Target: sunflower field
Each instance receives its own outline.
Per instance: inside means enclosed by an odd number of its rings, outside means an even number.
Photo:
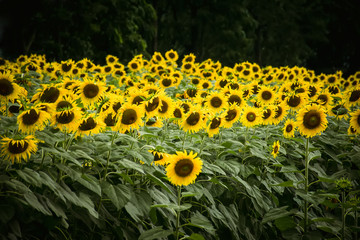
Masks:
[[[317,74],[312,70],[301,67],[260,67],[257,63],[239,62],[230,67],[209,59],[199,63],[192,52],[180,58],[176,51],[170,50],[164,53],[155,52],[149,60],[138,54],[129,62],[123,63],[114,55],[107,55],[105,65],[99,65],[86,58],[79,61],[70,59],[59,62],[47,61],[44,55],[21,55],[15,60],[0,59],[0,239],[11,239],[240,239],[357,239],[359,235],[358,213],[360,200],[359,194],[360,140],[360,71],[345,78],[340,70],[332,74]]]

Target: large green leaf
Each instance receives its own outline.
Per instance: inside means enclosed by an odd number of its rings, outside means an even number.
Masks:
[[[145,231],[141,233],[138,239],[141,240],[150,240],[162,238],[165,238],[174,232],[171,230],[164,230],[162,226],[157,226],[159,227],[155,227],[149,230]]]

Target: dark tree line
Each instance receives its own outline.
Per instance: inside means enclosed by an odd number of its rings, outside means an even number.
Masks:
[[[360,4],[358,0],[299,0],[295,1],[277,0],[241,0],[237,1],[227,0],[188,0],[178,1],[156,0],[76,0],[39,0],[35,1],[15,0],[0,0],[0,56],[8,59],[15,58],[19,55],[35,53],[46,54],[47,59],[59,61],[70,58],[76,60],[86,57],[102,64],[107,54],[114,54],[124,62],[129,61],[135,54],[143,54],[148,58],[155,51],[164,52],[170,49],[178,50],[179,56],[193,52],[199,61],[209,58],[232,67],[234,63],[245,61],[257,62],[262,66],[270,65],[275,66],[304,66],[317,71],[327,73],[341,70],[345,73],[351,74],[360,69],[360,50],[358,46],[360,41]]]

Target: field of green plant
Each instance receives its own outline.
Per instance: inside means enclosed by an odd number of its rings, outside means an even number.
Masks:
[[[163,54],[156,51],[149,60],[138,54],[129,63],[122,63],[115,55],[106,56],[106,65],[100,65],[88,59],[51,62],[43,55],[21,55],[15,60],[0,59],[0,239],[194,239],[358,239],[360,143],[360,72],[344,77],[341,71],[330,74],[316,73],[312,70],[301,67],[260,67],[257,63],[240,62],[228,67],[209,59],[199,63],[191,52],[180,59],[176,51],[170,50]]]

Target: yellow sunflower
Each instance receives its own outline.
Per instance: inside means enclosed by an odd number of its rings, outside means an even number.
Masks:
[[[105,123],[106,127],[110,129],[111,130],[115,130],[115,127],[117,123],[117,114],[113,111],[110,109],[105,111],[104,111],[100,113],[102,121]]]
[[[159,96],[161,103],[161,107],[158,108],[158,112],[157,117],[164,119],[166,119],[171,118],[173,113],[175,109],[175,104],[172,98],[165,94],[163,95],[159,95]]]
[[[177,52],[171,49],[172,50],[167,51],[165,54],[166,59],[170,61],[175,62],[177,61],[179,57]]]
[[[118,121],[116,127],[117,130],[121,133],[126,133],[124,132],[129,131],[132,129],[137,129],[143,124],[144,110],[142,106],[134,105],[129,103],[125,103],[120,109],[118,113]]]
[[[318,135],[316,134],[320,134],[326,129],[328,122],[326,118],[326,114],[323,108],[319,105],[310,104],[301,109],[298,114],[296,123],[298,127],[298,131],[299,131],[301,135],[303,135],[307,137],[312,137]]]
[[[289,138],[294,137],[295,132],[296,128],[296,123],[292,118],[291,120],[290,118],[286,120],[284,124],[283,130],[283,134],[285,138]]]
[[[197,154],[191,151],[189,154],[186,151],[182,152],[176,152],[176,154],[171,156],[170,162],[166,168],[166,174],[168,178],[171,183],[177,186],[186,186],[192,183],[194,183],[197,177],[201,172],[203,163],[201,159],[197,157],[196,158]]]
[[[357,135],[360,133],[352,126],[350,124],[347,132],[348,135]]]
[[[143,65],[142,61],[137,59],[134,59],[130,61],[127,66],[128,66],[129,70],[133,72],[137,72],[141,70],[143,66]]]
[[[92,81],[88,79],[84,79],[86,80],[82,83],[81,83],[79,87],[78,92],[80,94],[80,98],[85,107],[92,106],[96,104],[103,96],[105,92],[105,84],[102,82],[98,82]]]
[[[231,89],[230,88],[229,93],[226,97],[229,104],[235,104],[241,107],[245,104],[245,102],[243,98],[243,92],[240,90],[235,90]]]
[[[243,126],[248,127],[253,127],[257,125],[261,122],[261,113],[260,109],[255,107],[247,106],[243,111],[243,112],[240,118],[240,122],[241,122]]]
[[[100,133],[106,126],[106,125],[101,117],[102,116],[95,116],[95,114],[90,114],[89,116],[83,117],[78,126],[76,134],[76,137],[79,136],[96,134]]]
[[[346,91],[344,94],[346,101],[346,105],[349,107],[355,106],[359,104],[360,100],[360,87],[353,87]]]
[[[18,98],[21,94],[21,87],[14,82],[14,76],[10,73],[12,72],[0,72],[0,102],[5,102],[9,101],[14,102],[14,100]]]
[[[52,115],[52,120],[51,122],[52,126],[59,128],[62,132],[73,132],[77,131],[78,128],[82,118],[82,113],[79,108],[75,107],[76,108],[72,108],[55,112]]]
[[[40,131],[44,129],[47,123],[50,119],[51,117],[49,113],[40,109],[40,108],[34,106],[28,110],[24,111],[18,115],[17,119],[18,127],[20,131],[26,134],[32,134],[36,132],[34,131],[40,130]]]
[[[43,89],[39,89],[37,93],[32,97],[32,102],[51,103],[55,103],[61,100],[62,97],[66,91],[61,87],[57,85],[44,85],[45,88]]]
[[[350,126],[354,128],[357,133],[360,133],[360,109],[359,109],[351,113],[350,114],[351,118],[350,119]]]
[[[223,95],[222,93],[214,91],[207,96],[205,104],[209,111],[215,113],[223,111],[223,109],[227,108],[228,104],[227,100]]]
[[[213,137],[214,135],[219,133],[220,128],[223,126],[224,122],[224,118],[223,114],[219,116],[215,116],[209,119],[209,121],[207,125],[207,131],[209,138]]]
[[[274,117],[276,114],[276,106],[272,105],[269,105],[265,107],[262,112],[262,124],[265,125],[270,125],[274,123]]]
[[[19,138],[11,138],[5,137],[1,139],[1,154],[5,159],[10,161],[14,164],[15,160],[17,161],[16,162],[20,163],[22,159],[26,162],[30,157],[32,153],[36,153],[38,140],[35,139],[35,136],[30,135],[25,137]]]
[[[231,128],[235,122],[236,122],[240,119],[241,113],[241,107],[235,104],[232,104],[228,106],[228,108],[224,111],[223,126],[225,128]]]
[[[147,127],[151,127],[160,128],[163,126],[163,122],[162,119],[160,119],[156,117],[152,117],[148,119],[146,119],[145,124]]]
[[[273,118],[273,124],[277,125],[278,124],[287,116],[289,108],[286,103],[287,102],[282,102],[276,105],[275,106],[275,114]]]
[[[277,141],[273,143],[272,150],[271,154],[272,154],[275,159],[279,153],[280,148],[280,144],[279,141]]]
[[[61,63],[59,67],[60,74],[61,73],[64,77],[65,75],[69,75],[71,74],[71,70],[74,68],[75,64],[76,63],[72,60],[70,59],[66,61],[61,61]]]
[[[158,110],[162,105],[161,98],[159,95],[165,96],[164,95],[166,94],[162,91],[152,95],[145,103],[145,111],[147,118],[152,118],[150,117],[156,116],[157,113],[158,115]]]
[[[170,155],[166,153],[155,150],[148,150],[149,152],[153,154],[154,158],[152,163],[155,165],[160,165],[164,166],[168,164],[169,164],[170,160]]]
[[[118,59],[119,61],[118,57],[108,54],[110,55],[107,55],[105,59],[106,59],[106,63],[109,65],[113,65],[112,66],[117,63],[118,63]]]
[[[316,98],[318,103],[324,107],[324,109],[327,109],[332,102],[333,102],[333,98],[329,92],[327,91],[329,90],[325,90],[325,91],[319,93]]]
[[[272,104],[276,99],[276,94],[272,87],[266,86],[261,86],[259,91],[257,95],[257,99],[263,104]]]
[[[191,133],[197,132],[198,131],[202,129],[205,125],[205,118],[203,110],[200,105],[196,105],[192,107],[190,111],[186,113],[186,114],[183,118],[181,124],[181,126],[184,131],[188,131]]]
[[[285,99],[285,101],[288,107],[291,109],[296,111],[300,109],[305,105],[308,103],[307,99],[304,94],[289,94]]]

